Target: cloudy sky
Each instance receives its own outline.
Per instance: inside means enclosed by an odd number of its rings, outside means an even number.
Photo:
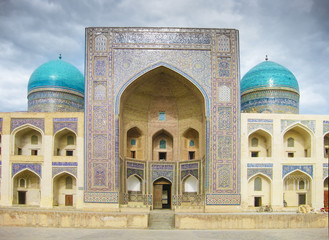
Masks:
[[[96,26],[121,27],[177,27],[210,28],[234,28],[240,30],[240,59],[242,76],[251,68],[264,60],[266,55],[273,61],[283,65],[293,72],[298,81],[301,92],[300,110],[301,114],[329,114],[329,0],[171,0],[0,0],[0,112],[27,111],[27,86],[30,75],[37,67],[46,62],[58,58],[58,54],[62,52],[63,60],[70,62],[84,72],[84,41],[85,27]]]

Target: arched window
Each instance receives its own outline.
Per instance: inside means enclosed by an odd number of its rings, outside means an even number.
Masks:
[[[290,147],[294,147],[294,138],[290,137],[291,138],[288,138],[287,142],[287,146]]]
[[[142,181],[137,177],[133,175],[131,176],[127,179],[127,190],[129,191],[138,192],[142,191],[141,185],[142,187]]]
[[[256,137],[252,138],[251,142],[251,146],[254,147],[258,147],[258,138],[254,138]]]
[[[66,177],[65,181],[66,179],[66,189],[72,189],[73,185],[73,182],[72,177],[68,176],[69,177]]]
[[[38,143],[38,136],[34,135],[32,135],[31,138],[31,144],[33,145],[37,145]]]
[[[163,138],[161,141],[160,139],[160,149],[166,149],[166,142]]]
[[[74,137],[72,136],[68,136],[67,139],[67,145],[74,145]]]
[[[305,189],[305,184],[304,180],[300,180],[299,183],[299,190],[301,190]]]
[[[21,178],[19,181],[19,187],[25,188],[26,187],[25,184],[25,179]]]
[[[135,139],[131,139],[131,144],[132,146],[136,145],[136,140]]]
[[[254,191],[262,191],[262,181],[260,177],[257,177],[254,181]]]
[[[190,140],[189,146],[192,147],[196,146],[195,145],[194,140]]]

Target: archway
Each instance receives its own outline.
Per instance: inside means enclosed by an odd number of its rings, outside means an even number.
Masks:
[[[298,124],[288,129],[290,130],[286,131],[283,137],[284,147],[285,152],[284,150],[285,157],[292,158],[298,158],[311,157],[312,155],[312,144],[311,146],[312,141],[311,132],[305,127],[299,124]]]
[[[254,176],[249,179],[248,184],[248,206],[259,207],[267,205],[271,205],[271,181],[269,178],[262,174],[258,174]]]
[[[164,178],[161,178],[153,182],[153,208],[156,209],[171,209],[171,204],[172,192],[171,194],[172,189],[172,185],[170,181]]]
[[[16,174],[13,179],[13,204],[18,204],[34,206],[39,206],[40,204],[40,179],[38,175],[27,169]]]
[[[271,135],[267,132],[263,130],[260,129],[256,131],[249,135],[249,143],[250,157],[271,157],[272,155],[271,150],[272,152],[272,139]]]
[[[25,125],[18,129],[17,129],[13,132],[14,138],[14,146],[13,151],[14,155],[23,155],[27,156],[36,155],[43,155],[42,142],[42,133],[36,128],[30,125]]]
[[[55,177],[53,180],[53,205],[56,206],[75,206],[76,202],[75,200],[76,192],[76,178],[72,175],[68,173],[64,172]]]
[[[298,170],[291,173],[285,177],[284,182],[284,195],[283,197],[284,201],[284,205],[288,207],[295,207],[306,204],[312,206],[312,179],[306,174]]]
[[[63,129],[55,134],[54,139],[54,156],[75,156],[76,148],[76,134],[72,131],[68,129]]]

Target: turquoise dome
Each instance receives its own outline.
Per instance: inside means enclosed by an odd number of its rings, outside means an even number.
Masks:
[[[298,83],[293,73],[286,68],[281,65],[271,61],[264,61],[253,68],[247,72],[241,80],[240,84],[241,90],[241,94],[254,90],[262,88],[286,88],[297,91],[299,94],[299,88]]]
[[[80,71],[76,67],[69,63],[62,60],[53,60],[42,65],[35,70],[32,74],[29,80],[28,87],[28,91],[29,93],[34,90],[38,89],[53,88],[63,89],[72,91],[77,92],[84,95],[84,78]]]

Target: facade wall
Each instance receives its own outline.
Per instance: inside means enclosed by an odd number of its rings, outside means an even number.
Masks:
[[[305,115],[289,114],[255,114],[241,113],[241,157],[242,203],[244,206],[253,207],[253,199],[257,194],[252,194],[252,182],[257,175],[263,175],[270,181],[270,188],[269,201],[264,197],[263,202],[271,204],[273,208],[283,209],[284,204],[288,207],[297,207],[299,204],[299,194],[306,194],[306,203],[316,209],[323,207],[324,196],[324,181],[328,176],[328,160],[325,156],[324,138],[328,131],[328,116]],[[250,138],[256,132],[263,132],[267,132],[272,138],[268,138],[272,149],[272,154],[269,158],[262,155],[258,157],[251,157],[251,151],[255,151],[250,145],[246,144]],[[294,147],[288,147],[287,140],[290,136],[295,139],[295,143]],[[305,186],[302,190],[298,188],[298,181],[304,180]],[[294,157],[289,157],[288,152],[295,152]],[[308,154],[304,154],[307,149]]]
[[[20,199],[27,205],[39,206],[45,208],[50,208],[58,204],[57,200],[54,202],[54,178],[63,173],[67,173],[75,179],[73,189],[68,192],[74,192],[73,200],[76,207],[82,207],[83,181],[83,161],[84,155],[83,150],[84,118],[84,113],[34,113],[19,112],[15,113],[0,113],[1,133],[1,205],[8,206],[19,204]],[[55,145],[55,136],[63,131],[69,132],[75,136],[75,152],[73,156],[56,156]],[[38,144],[32,144],[31,140],[32,135],[38,135]],[[62,196],[58,198],[63,204],[63,190],[57,193]],[[36,156],[30,153],[36,148],[43,151],[38,151]],[[19,196],[19,192],[25,192],[25,197]],[[24,150],[18,152],[17,148],[22,146]],[[20,179],[25,179],[21,183]]]

